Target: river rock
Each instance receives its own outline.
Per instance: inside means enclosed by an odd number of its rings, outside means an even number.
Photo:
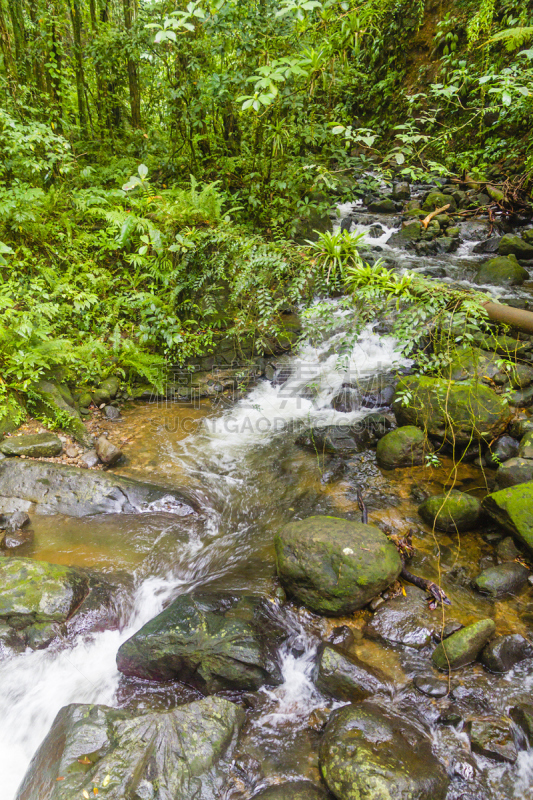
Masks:
[[[527,432],[522,438],[520,442],[519,450],[518,454],[521,458],[528,459],[533,459],[533,432]]]
[[[468,725],[472,752],[500,762],[507,762],[514,763],[518,756],[515,745],[512,730],[512,723],[509,718],[490,715],[474,718]]]
[[[95,448],[98,456],[101,462],[110,467],[115,465],[122,457],[122,451],[112,443],[104,436],[101,436],[97,439]]]
[[[14,549],[31,543],[34,538],[34,534],[32,530],[25,528],[27,529],[20,530],[8,531],[1,541],[0,546],[5,549]]]
[[[91,449],[83,453],[80,459],[81,465],[85,468],[92,468],[96,466],[100,463],[97,453],[95,449]]]
[[[528,260],[533,259],[533,244],[528,243],[521,237],[515,234],[505,234],[501,239],[498,246],[498,253],[503,256],[514,255],[514,256],[524,260]]]
[[[392,234],[388,241],[388,246],[406,249],[413,249],[413,244],[421,239],[423,228],[421,224],[417,219],[411,222],[402,226],[400,230]]]
[[[481,512],[481,504],[479,500],[471,495],[455,490],[441,494],[432,496],[419,505],[418,512],[428,525],[433,526],[438,530],[448,532],[460,532],[469,530],[475,527],[478,522]]]
[[[226,595],[206,594],[182,595],[156,617],[146,624],[120,647],[117,656],[117,668],[125,675],[158,681],[177,680],[198,686],[204,692],[211,693],[224,689],[256,690],[266,683],[275,684],[281,681],[279,669],[268,649],[270,645],[264,630],[264,623],[258,615],[259,598],[243,598],[239,601]]]
[[[379,198],[369,203],[368,210],[375,213],[394,213],[397,209],[396,203],[390,198]]]
[[[0,559],[0,620],[18,629],[23,629],[35,623],[65,622],[78,607],[89,591],[88,576],[77,569],[24,558]]]
[[[429,675],[419,675],[414,678],[413,683],[416,689],[421,693],[429,697],[438,698],[445,697],[449,692],[448,683]]]
[[[514,255],[500,256],[490,260],[481,266],[477,272],[475,278],[476,283],[482,285],[488,284],[493,285],[513,286],[520,285],[529,278],[529,274],[526,269],[521,266]]]
[[[512,534],[533,553],[533,481],[528,482],[502,489],[486,496],[482,503],[482,507],[492,519]]]
[[[253,796],[252,800],[327,800],[330,796],[323,788],[307,781],[295,781],[277,785],[273,785]]]
[[[213,800],[218,797],[227,772],[238,733],[244,721],[244,712],[234,704],[217,697],[209,697],[174,709],[167,713],[149,712],[136,713],[99,705],[72,704],[60,710],[48,734],[32,759],[25,777],[14,800],[77,800],[93,794],[93,787],[99,787],[99,794],[107,800],[123,800],[127,798],[140,798]]]
[[[529,574],[529,570],[521,564],[514,562],[508,562],[486,569],[477,576],[474,581],[474,586],[479,592],[487,594],[495,598],[499,598],[508,595],[517,595],[527,584]]]
[[[363,451],[371,438],[363,420],[351,426],[343,425],[335,425],[313,428],[303,432],[296,438],[296,444],[310,448],[319,453],[330,453],[338,455],[347,455]]]
[[[9,533],[13,533],[27,527],[30,523],[30,517],[25,511],[17,511],[7,515],[0,515],[0,528],[7,530]]]
[[[496,552],[498,563],[511,562],[515,561],[521,554],[516,546],[512,537],[508,536],[499,542],[496,548]]]
[[[495,439],[504,432],[511,415],[506,401],[487,386],[476,382],[451,383],[443,379],[421,376],[406,376],[399,382],[393,405],[393,409],[399,425],[414,425],[427,431],[428,435],[440,441],[446,440],[456,445],[469,444],[474,439]]]
[[[411,196],[410,186],[408,182],[404,181],[400,181],[393,184],[393,189],[391,195],[392,199],[399,201],[409,200]]]
[[[382,800],[445,800],[448,782],[445,771],[432,752],[430,740],[401,717],[385,711],[370,703],[364,702],[339,709],[331,713],[321,744],[319,754],[321,772],[329,789],[338,800],[354,800],[375,798]]]
[[[289,523],[276,536],[274,541],[276,552],[278,573],[285,590],[299,601],[317,613],[330,616],[349,614],[363,606],[392,583],[399,576],[402,566],[397,549],[376,526],[325,516],[314,516],[306,519]]]
[[[463,628],[442,641],[433,652],[432,659],[435,666],[441,670],[456,669],[471,663],[475,660],[482,649],[495,632],[495,622],[490,619],[484,619]]]
[[[102,513],[134,513],[150,509],[150,504],[167,499],[172,512],[180,516],[191,514],[196,506],[195,502],[186,498],[176,490],[102,472],[95,472],[51,462],[30,461],[13,459],[0,462],[0,509],[9,505],[12,498],[16,498],[20,509],[28,511],[34,503],[37,514],[64,514],[79,517]]]
[[[528,459],[518,457],[514,458],[510,458],[499,466],[496,473],[496,483],[498,489],[502,489],[533,481],[533,459]]]
[[[518,456],[520,443],[514,438],[508,435],[504,435],[498,439],[495,443],[491,445],[490,449],[487,453],[485,458],[489,458],[491,454],[495,456],[499,462],[504,462]]]
[[[529,705],[524,703],[512,707],[509,712],[510,717],[520,729],[524,737],[524,741],[525,747],[530,749],[533,748],[533,705]]]
[[[448,214],[455,212],[457,207],[456,202],[452,195],[444,194],[438,191],[432,191],[427,196],[422,207],[429,212],[445,206],[448,204],[450,206],[447,210]]]
[[[396,467],[407,467],[420,465],[424,464],[425,454],[434,451],[423,431],[413,426],[402,426],[388,433],[380,439],[377,448],[377,459],[379,466],[385,469],[392,469]]]
[[[361,661],[357,657],[350,655],[331,645],[327,644],[322,647],[318,658],[316,684],[320,691],[333,697],[338,700],[354,702],[365,699],[377,693],[388,693],[390,689],[388,679],[380,670],[373,668]]]
[[[102,403],[106,404],[116,396],[120,387],[120,382],[119,378],[115,376],[111,376],[102,382],[97,388],[92,391],[92,401],[98,408]]]
[[[497,637],[486,645],[482,651],[479,660],[488,671],[495,673],[504,673],[509,671],[518,663],[528,658],[533,658],[533,646],[522,636],[518,634],[510,634]]]
[[[42,434],[12,436],[0,443],[0,452],[7,456],[19,456],[23,455],[27,457],[36,458],[45,457],[45,458],[57,456],[61,454],[63,446],[61,441],[56,435],[49,433],[41,433]]]
[[[433,619],[434,615],[428,609],[425,592],[417,587],[409,585],[405,587],[405,596],[400,595],[388,601],[377,610],[371,619],[366,625],[364,631],[367,636],[390,645],[400,644],[417,649],[421,649],[430,643],[434,631],[438,624],[438,618]]]

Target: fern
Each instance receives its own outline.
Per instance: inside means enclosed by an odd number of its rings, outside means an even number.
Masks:
[[[533,38],[533,27],[516,27],[503,30],[494,35],[489,41],[489,43],[504,42],[506,49],[510,51],[517,49]]]

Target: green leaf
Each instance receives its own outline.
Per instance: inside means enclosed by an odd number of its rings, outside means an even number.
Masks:
[[[143,182],[146,178],[148,174],[148,168],[145,164],[141,164],[138,168],[138,174]]]

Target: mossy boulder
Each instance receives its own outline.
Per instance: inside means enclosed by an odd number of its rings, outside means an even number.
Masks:
[[[475,277],[476,283],[483,285],[487,284],[509,286],[520,285],[529,278],[529,274],[526,269],[521,266],[513,254],[508,256],[501,256],[490,260],[481,266]]]
[[[378,640],[390,646],[399,644],[415,649],[422,649],[430,643],[435,630],[439,628],[438,613],[428,610],[427,599],[427,593],[412,585],[407,585],[405,589],[405,596],[403,593],[389,600],[380,606],[365,626],[364,632],[367,637]]]
[[[531,432],[526,432],[522,438],[520,442],[518,454],[521,457],[525,459],[533,459],[533,431]]]
[[[432,661],[439,670],[457,669],[472,663],[495,632],[495,622],[490,619],[484,619],[463,628],[445,639],[437,646],[432,655]]]
[[[278,574],[286,591],[296,599],[317,613],[330,616],[348,614],[362,607],[397,578],[402,567],[397,549],[378,528],[372,525],[326,516],[314,516],[306,519],[289,523],[275,536],[275,544]]]
[[[368,702],[339,708],[331,714],[320,746],[319,761],[322,775],[329,789],[338,800],[358,800],[374,798],[383,800],[445,800],[449,780],[444,769],[432,752],[431,742],[403,717],[388,712]]]
[[[511,417],[507,402],[487,386],[475,381],[453,382],[426,376],[406,376],[398,384],[393,404],[393,409],[399,425],[413,425],[426,431],[428,435],[440,441],[458,444],[468,444],[474,439],[495,439],[504,431]]]
[[[365,699],[380,692],[385,694],[389,689],[389,682],[386,676],[377,668],[373,668],[361,661],[356,657],[344,652],[332,645],[327,644],[322,647],[318,658],[316,684],[320,691],[333,697],[338,700],[353,702]]]
[[[327,800],[330,796],[323,788],[307,781],[292,781],[286,783],[273,785],[261,791],[253,796],[252,800]]]
[[[404,249],[412,249],[414,243],[419,241],[422,236],[423,229],[420,221],[416,220],[405,225],[398,231],[391,236],[388,241],[388,245],[392,247],[396,247]]]
[[[433,451],[433,447],[428,441],[426,436],[422,430],[413,426],[402,426],[388,433],[379,440],[376,453],[379,466],[385,469],[392,469],[398,467],[409,467],[423,464],[426,453]]]
[[[498,246],[498,253],[503,256],[513,255],[521,259],[528,260],[533,259],[533,244],[528,242],[523,238],[515,234],[505,234],[501,239]]]
[[[281,682],[279,670],[267,647],[267,637],[264,631],[264,621],[257,614],[258,599],[243,598],[239,601],[229,596],[205,593],[196,595],[181,595],[160,614],[145,625],[119,648],[117,656],[117,668],[125,675],[159,681],[178,680],[197,686],[208,694],[224,689],[256,690],[266,683],[273,684]]]
[[[427,196],[423,204],[423,209],[429,212],[436,210],[437,208],[441,208],[449,204],[451,206],[447,209],[448,215],[456,211],[457,207],[456,201],[452,195],[444,194],[438,191],[432,191]]]
[[[213,800],[220,795],[239,731],[244,722],[244,711],[224,698],[210,697],[164,712],[134,712],[97,705],[72,704],[60,709],[48,734],[33,757],[14,800],[78,800],[93,794],[93,787],[99,787],[100,795],[111,800],[127,798],[194,798],[198,800]]]
[[[481,717],[475,717],[468,723],[467,728],[469,732],[471,749],[474,753],[499,762],[515,763],[518,756],[512,728],[512,722],[510,718],[493,715],[489,715]]]
[[[419,507],[418,512],[427,524],[433,526],[438,530],[448,532],[457,532],[470,530],[477,525],[481,512],[481,504],[478,499],[470,495],[456,490],[429,497]]]
[[[397,204],[393,199],[386,197],[376,199],[369,203],[368,210],[375,213],[394,213],[397,209]]]
[[[482,506],[492,519],[512,534],[528,548],[529,552],[533,554],[533,481],[523,483],[502,489],[487,496],[482,502]]]
[[[112,376],[101,382],[99,386],[91,392],[92,401],[96,406],[100,406],[103,403],[107,403],[114,398],[115,398],[120,388],[120,382],[119,378],[115,376]]]
[[[92,438],[81,419],[80,415],[74,406],[74,401],[68,387],[51,380],[42,379],[32,386],[32,395],[31,408],[32,412],[47,418],[58,418],[61,422],[63,429],[70,433],[77,441],[86,446],[91,446]]]
[[[508,595],[516,595],[526,586],[529,575],[529,570],[522,564],[512,561],[485,569],[475,578],[473,583],[475,588],[480,592],[498,598]]]
[[[40,434],[12,436],[0,443],[0,452],[7,456],[24,456],[33,458],[46,457],[52,457],[60,455],[62,451],[62,442],[57,436],[51,433],[44,433]]]
[[[461,347],[456,350],[449,368],[449,376],[452,381],[460,381],[474,379],[484,381],[492,379],[501,372],[501,368],[498,364],[499,359],[496,353],[487,351],[476,347]]]
[[[0,560],[0,619],[16,629],[23,629],[35,623],[65,622],[78,607],[89,591],[88,577],[82,572],[73,568],[34,560],[29,558],[6,558]]]

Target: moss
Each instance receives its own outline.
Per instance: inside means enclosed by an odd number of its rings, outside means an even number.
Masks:
[[[481,650],[495,632],[495,622],[490,619],[485,619],[467,626],[453,634],[438,645],[432,656],[432,660],[436,667],[441,670],[456,669],[466,665],[474,661]]]
[[[533,480],[528,482],[502,489],[489,495],[483,500],[482,507],[492,518],[521,541],[533,554]]]
[[[379,466],[385,469],[390,469],[396,467],[406,467],[424,464],[425,453],[433,449],[427,441],[423,431],[413,426],[403,426],[386,434],[378,443],[376,455]]]
[[[514,254],[507,257],[502,256],[492,259],[481,266],[476,275],[476,281],[481,284],[504,285],[509,286],[520,285],[529,278],[528,272],[518,262]]]
[[[433,526],[438,530],[449,532],[469,530],[477,524],[481,511],[481,505],[479,499],[453,489],[452,491],[430,497],[422,503],[418,510],[424,521]]]

